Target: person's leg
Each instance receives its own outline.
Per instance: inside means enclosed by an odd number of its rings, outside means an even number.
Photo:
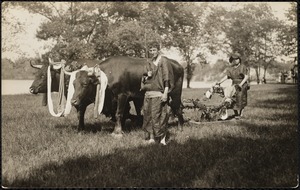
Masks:
[[[232,110],[234,111],[234,115],[231,117],[235,118],[238,118],[239,116],[238,110],[236,109]]]
[[[145,132],[145,140],[149,140],[152,138],[153,140],[150,141],[152,141],[154,140],[153,132],[152,128],[152,124],[151,119],[152,121],[151,114],[151,99],[145,97],[144,101],[143,114],[143,127],[142,127]]]
[[[162,108],[160,121],[161,125],[161,131],[160,133],[164,134],[161,137],[160,142],[161,144],[166,145],[166,137],[168,132],[167,130],[168,126],[169,114],[169,109],[170,109],[167,103],[166,102],[161,104]]]
[[[158,98],[153,98],[151,113],[152,111],[152,119],[153,125],[154,137],[159,140],[166,135],[166,131],[168,119],[168,115],[167,111],[168,107],[167,103],[162,103],[161,101],[161,97],[156,97]]]
[[[241,100],[239,112],[239,116],[242,117],[243,117],[244,108],[247,106],[247,88],[245,87],[243,87],[241,93]]]

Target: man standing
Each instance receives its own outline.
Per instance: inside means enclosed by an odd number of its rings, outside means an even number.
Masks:
[[[166,145],[167,126],[169,117],[168,94],[175,87],[172,83],[174,77],[172,68],[166,57],[162,56],[159,51],[160,47],[158,43],[155,43],[150,46],[149,52],[151,59],[148,65],[145,69],[145,79],[143,82],[141,90],[145,90],[144,106],[143,110],[144,114],[143,128],[145,131],[146,136],[146,140],[150,143],[159,142],[164,145]]]

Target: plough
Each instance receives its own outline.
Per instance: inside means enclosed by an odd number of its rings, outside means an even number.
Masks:
[[[228,109],[232,109],[234,107],[235,101],[235,95],[237,90],[237,86],[221,87],[220,85],[216,85],[211,88],[205,93],[205,97],[201,100],[197,98],[198,99],[183,99],[182,104],[183,102],[183,108],[186,109],[194,109],[197,113],[198,117],[196,119],[190,120],[189,121],[189,122],[199,124],[203,122],[223,121],[231,119],[228,116]],[[218,96],[219,100],[218,104],[210,105],[206,103],[213,97],[211,96],[213,96]]]

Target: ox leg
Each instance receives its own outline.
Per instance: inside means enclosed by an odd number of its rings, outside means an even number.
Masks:
[[[117,100],[115,97],[112,101],[112,110],[111,117],[111,121],[116,122],[117,121],[116,117],[117,107]]]
[[[124,111],[127,103],[128,97],[125,95],[120,94],[118,97],[118,101],[116,117],[117,121],[115,126],[113,134],[114,136],[118,136],[121,137],[123,133],[122,128],[122,123],[124,126]]]
[[[43,93],[42,102],[42,106],[47,106],[47,93]]]
[[[82,131],[84,128],[84,117],[86,109],[86,106],[82,106],[84,107],[75,108],[77,109],[77,117],[79,121],[78,130],[78,131]]]
[[[176,116],[178,117],[178,129],[181,131],[183,131],[183,127],[184,121],[182,107],[183,107],[181,101],[182,100],[178,100],[174,99],[176,100],[172,100],[170,107],[171,106],[172,113]]]
[[[183,131],[183,127],[184,121],[182,108],[181,107],[176,110],[176,114],[174,115],[177,115],[178,119],[178,129],[181,131]]]
[[[137,116],[137,122],[138,126],[142,126],[143,122],[143,116],[141,115],[141,111],[143,104],[143,98],[137,98],[133,100],[133,101],[135,108]]]

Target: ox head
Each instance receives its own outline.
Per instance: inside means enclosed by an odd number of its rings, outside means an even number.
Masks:
[[[49,64],[50,66],[51,76],[53,83],[52,81],[51,91],[58,91],[59,84],[60,70],[61,66],[62,68],[63,61],[58,63],[53,62],[49,57],[49,62],[48,64],[38,65],[33,65],[30,61],[30,65],[34,68],[39,69],[37,73],[35,74],[35,78],[32,84],[29,89],[32,94],[42,93],[46,93],[47,91],[47,71]]]
[[[95,101],[96,92],[97,84],[99,84],[100,83],[97,77],[93,74],[88,71],[84,70],[81,70],[76,73],[75,81],[74,79],[73,83],[74,89],[74,93],[71,101],[72,105],[76,107],[79,106],[89,104]]]

